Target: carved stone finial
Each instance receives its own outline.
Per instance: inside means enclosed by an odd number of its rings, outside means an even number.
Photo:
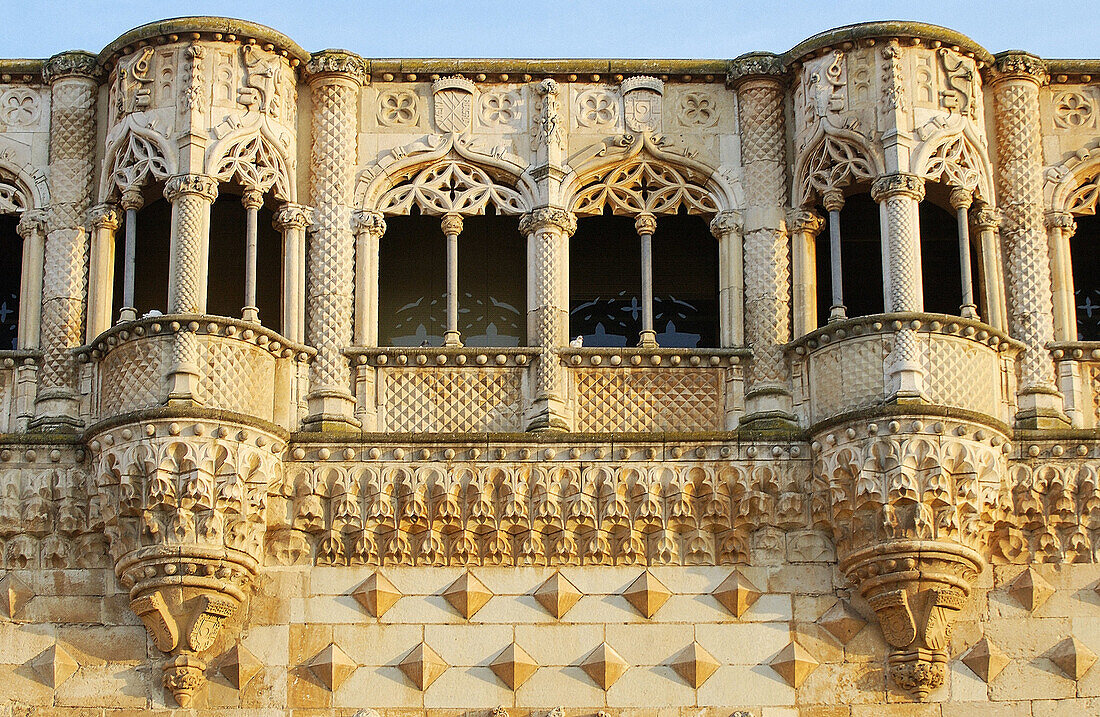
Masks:
[[[871,195],[875,202],[880,203],[891,197],[899,195],[906,195],[918,202],[923,200],[925,193],[925,185],[923,177],[913,174],[900,172],[881,176],[872,183]]]
[[[352,80],[359,84],[364,82],[366,75],[366,67],[362,58],[355,54],[345,50],[333,49],[326,49],[313,54],[307,64],[307,72],[311,81],[327,76],[341,76]]]
[[[1009,51],[997,55],[992,70],[992,80],[996,82],[1007,79],[1017,79],[1030,80],[1042,86],[1050,80],[1045,61],[1034,55],[1019,51]]]
[[[781,57],[771,53],[757,52],[743,55],[731,61],[728,68],[727,83],[733,86],[749,79],[769,79],[776,82],[781,82],[785,79],[786,69]]]
[[[85,78],[99,82],[103,75],[102,68],[98,65],[96,55],[85,51],[74,50],[57,54],[48,59],[44,65],[42,71],[43,79],[46,84],[52,84],[57,81],[72,77]]]
[[[557,229],[567,236],[572,236],[577,228],[576,216],[571,212],[554,208],[540,208],[523,215],[520,220],[519,227],[521,234],[529,236],[547,228]]]

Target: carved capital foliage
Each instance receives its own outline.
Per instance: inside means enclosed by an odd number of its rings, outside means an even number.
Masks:
[[[306,230],[313,225],[315,211],[311,206],[293,203],[285,203],[278,209],[273,219],[273,224],[275,228],[281,231],[291,228]]]
[[[43,67],[43,80],[48,84],[71,77],[77,77],[89,79],[98,82],[102,77],[102,68],[97,64],[97,60],[94,54],[83,51],[68,51],[53,56],[47,60]]]
[[[380,212],[365,210],[357,210],[353,216],[353,225],[357,233],[368,233],[376,238],[380,238],[385,234],[387,227],[384,217]]]
[[[519,229],[522,235],[529,236],[545,230],[556,230],[568,237],[573,235],[577,228],[577,222],[574,214],[565,210],[553,208],[540,208],[523,215],[520,220]]]
[[[1076,222],[1074,216],[1067,212],[1047,212],[1044,217],[1045,225],[1048,229],[1057,228],[1071,235],[1076,231]]]
[[[366,74],[366,67],[363,59],[356,54],[341,50],[330,50],[321,51],[313,54],[307,64],[307,72],[313,81],[327,75],[339,75],[350,79],[360,84],[364,82]]]
[[[187,194],[197,195],[211,203],[218,197],[218,181],[212,176],[201,174],[183,174],[173,176],[167,180],[164,190],[164,195],[169,202],[173,203],[181,196]]]
[[[37,233],[44,236],[47,232],[47,218],[48,214],[45,209],[27,209],[21,213],[19,219],[16,229],[17,233],[24,239],[28,239],[32,234]]]
[[[445,236],[456,236],[462,233],[463,227],[463,219],[461,214],[451,212],[444,215],[441,220],[441,225],[442,231]]]
[[[89,223],[96,229],[106,229],[112,231],[116,231],[120,225],[120,218],[118,206],[113,204],[97,204],[89,212]]]
[[[994,230],[998,229],[1003,219],[1002,213],[999,209],[985,207],[987,208],[978,209],[971,212],[972,219],[975,225],[981,230]]]
[[[872,185],[871,194],[874,201],[881,203],[894,196],[907,196],[918,202],[923,200],[925,193],[924,179],[917,175],[906,173],[894,173],[879,177]]]
[[[797,209],[793,209],[787,211],[787,224],[790,231],[800,233],[808,234],[812,237],[816,237],[823,229],[825,225],[825,219],[819,214],[811,210]]]
[[[954,209],[968,209],[974,201],[974,194],[972,190],[962,187],[953,187],[950,192],[949,201],[951,205]]]
[[[715,214],[714,218],[710,221],[710,229],[713,236],[718,239],[721,239],[732,234],[740,235],[743,231],[743,221],[740,213],[732,211],[723,211]]]
[[[641,213],[635,217],[635,230],[640,236],[645,235],[654,235],[657,225],[656,218],[652,213]]]
[[[727,82],[732,85],[751,79],[770,79],[778,83],[785,81],[786,69],[780,56],[769,53],[750,53],[730,61],[727,77]]]
[[[1003,53],[998,56],[992,69],[992,78],[994,82],[1009,79],[1019,79],[1032,81],[1040,85],[1046,84],[1049,80],[1049,74],[1046,67],[1046,63],[1039,57],[1023,52],[1014,51]]]

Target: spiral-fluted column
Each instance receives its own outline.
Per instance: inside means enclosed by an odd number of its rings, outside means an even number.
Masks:
[[[540,351],[534,365],[534,399],[526,420],[528,430],[551,430],[566,431],[571,429],[572,419],[568,406],[568,373],[559,360],[558,350],[568,342],[569,264],[568,240],[577,229],[575,215],[560,209],[547,207],[535,210],[523,216],[520,223],[520,230],[528,239],[528,342]]]
[[[745,197],[743,253],[744,261],[744,309],[745,341],[753,348],[753,357],[746,370],[746,423],[777,420],[788,422],[794,421],[788,373],[783,347],[791,338],[790,301],[791,284],[789,247],[785,219],[786,175],[783,67],[779,57],[763,53],[743,56],[732,63],[729,80],[737,90],[741,136],[741,156]]]
[[[49,431],[77,430],[82,424],[79,414],[78,374],[72,349],[83,344],[89,244],[87,216],[91,207],[95,166],[96,108],[99,87],[96,57],[90,53],[74,51],[57,55],[48,60],[43,70],[44,79],[51,89],[49,168],[51,194],[43,259],[44,271],[41,320],[43,353],[33,428]]]
[[[872,197],[880,206],[884,276],[885,307],[887,312],[924,312],[922,277],[918,206],[924,195],[924,181],[919,176],[905,173],[882,175],[872,186]],[[920,325],[914,320],[897,326],[893,348],[886,362],[886,378],[889,386],[888,394],[893,401],[902,402],[923,400],[925,375],[920,359],[920,349],[916,330]]]
[[[1043,214],[1043,164],[1041,138],[1039,92],[1049,78],[1043,60],[1025,53],[1011,52],[998,57],[991,79],[994,92],[998,165],[998,194],[1004,218],[1001,235],[1005,251],[1009,327],[1012,336],[1025,344],[1019,363],[1019,386],[1017,424],[1023,427],[1056,427],[1067,423],[1061,395],[1056,389],[1054,366],[1045,345],[1055,339],[1051,265]]]
[[[309,242],[306,317],[306,339],[318,352],[311,365],[306,428],[312,430],[353,430],[359,428],[354,413],[350,367],[342,351],[352,343],[354,303],[353,295],[355,240],[352,223],[357,137],[358,99],[365,72],[363,61],[353,54],[337,51],[324,51],[313,55],[308,65],[312,104],[311,194],[316,209],[313,239]]]

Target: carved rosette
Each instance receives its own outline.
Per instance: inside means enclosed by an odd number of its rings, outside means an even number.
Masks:
[[[951,628],[985,563],[979,550],[991,537],[995,517],[989,506],[994,506],[1007,470],[1005,457],[1006,437],[986,426],[931,416],[887,416],[878,421],[836,427],[814,440],[815,463],[811,503],[814,524],[833,531],[841,569],[874,611],[890,650],[890,674],[898,686],[921,700],[944,684]]]
[[[129,591],[131,609],[143,621],[157,648],[169,657],[163,667],[165,684],[182,708],[190,705],[194,691],[202,687],[206,665],[204,656],[218,641],[221,628],[237,611],[263,559],[268,480],[280,474],[280,438],[262,430],[211,422],[160,419],[137,425],[119,426],[93,436],[89,444],[93,457],[95,492],[91,499],[101,512],[119,580]]]

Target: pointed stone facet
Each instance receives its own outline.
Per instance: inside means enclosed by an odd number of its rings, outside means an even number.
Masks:
[[[264,667],[258,658],[245,647],[237,645],[228,652],[221,661],[219,671],[235,688],[239,690],[246,686]]]
[[[536,600],[546,609],[548,613],[559,619],[565,615],[581,598],[581,592],[566,578],[558,571],[553,576],[543,583],[534,593]]]
[[[992,682],[1008,664],[1010,660],[1001,650],[986,637],[985,637],[969,649],[962,658],[962,662],[986,683]]]
[[[718,587],[712,595],[728,610],[736,617],[741,617],[758,599],[762,593],[740,570],[734,570]]]
[[[392,583],[380,572],[376,572],[353,590],[352,595],[364,608],[370,615],[376,618],[380,617],[384,614],[403,596]]]
[[[77,670],[79,666],[75,659],[60,646],[55,644],[45,650],[29,662],[29,666],[45,685],[55,689],[67,680]]]
[[[1087,673],[1096,661],[1097,657],[1093,652],[1075,637],[1070,637],[1057,644],[1049,655],[1051,660],[1056,664],[1072,679],[1078,680]]]
[[[448,669],[449,665],[431,648],[424,643],[421,643],[406,655],[397,666],[408,677],[411,682],[421,690],[425,690],[440,676]]]
[[[606,691],[627,671],[628,665],[618,653],[605,642],[592,651],[579,665],[597,685]]]
[[[795,688],[799,687],[809,674],[813,672],[819,664],[818,660],[811,655],[808,651],[796,642],[792,640],[769,664],[788,684]]]
[[[697,642],[693,643],[675,657],[671,665],[674,670],[688,685],[695,689],[699,688],[720,666],[716,659]]]
[[[34,595],[30,587],[13,573],[9,571],[0,581],[0,600],[3,604],[4,615],[13,620],[17,619],[24,606]]]
[[[638,612],[647,618],[651,618],[657,611],[671,596],[671,591],[647,570],[626,588],[623,595]]]
[[[867,623],[851,606],[847,601],[840,599],[817,620],[818,624],[830,633],[843,645],[847,645],[851,640]]]
[[[344,681],[357,669],[358,665],[335,643],[330,643],[326,648],[310,659],[307,665],[312,673],[331,691],[335,692]]]
[[[499,654],[490,664],[490,668],[508,687],[514,691],[530,678],[538,668],[537,662],[524,650],[517,643],[512,643]]]
[[[444,591],[443,596],[461,615],[468,619],[478,612],[489,600],[494,595],[487,587],[470,572],[466,572],[461,576]]]
[[[1008,593],[1029,611],[1032,611],[1044,604],[1054,591],[1053,587],[1033,568],[1029,567],[1013,580],[1008,587]]]

